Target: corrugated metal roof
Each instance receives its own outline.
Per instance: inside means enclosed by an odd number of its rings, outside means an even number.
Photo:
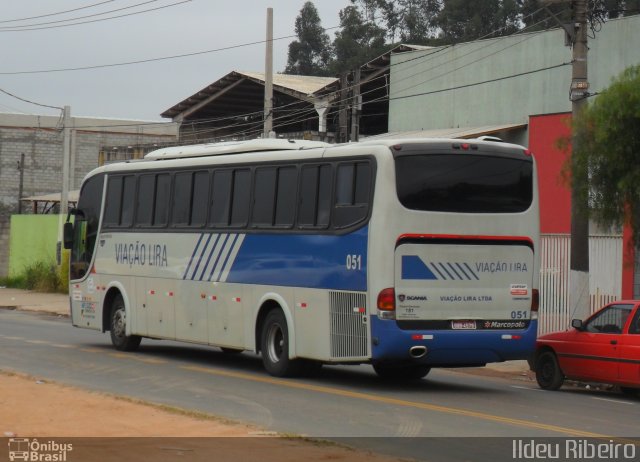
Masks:
[[[337,78],[280,74],[273,74],[273,82],[274,86],[278,86],[308,95],[312,94],[320,90],[329,85],[338,81]],[[238,73],[262,82],[266,79],[264,73],[244,71],[237,71]]]

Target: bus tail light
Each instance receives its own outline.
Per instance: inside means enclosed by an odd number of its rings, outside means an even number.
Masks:
[[[395,290],[392,288],[386,288],[381,291],[378,295],[377,300],[378,316],[382,319],[395,319]]]
[[[531,319],[538,319],[539,305],[539,291],[538,289],[534,289],[532,290],[531,311]]]

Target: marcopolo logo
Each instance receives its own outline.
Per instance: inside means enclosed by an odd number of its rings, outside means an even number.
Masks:
[[[20,460],[30,462],[64,462],[68,460],[68,453],[74,449],[72,443],[60,443],[53,441],[40,442],[36,439],[22,438],[10,438],[8,442],[9,456],[9,461],[16,461]]]

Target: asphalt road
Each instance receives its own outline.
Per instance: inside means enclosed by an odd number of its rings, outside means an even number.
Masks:
[[[123,353],[112,349],[108,334],[73,328],[65,318],[13,311],[0,310],[0,369],[21,372],[92,390],[102,391],[185,408],[258,425],[266,430],[342,441],[399,456],[428,460],[498,460],[497,453],[512,461],[513,441],[531,441],[549,437],[623,441],[640,436],[640,402],[614,393],[589,391],[567,387],[558,392],[546,392],[527,382],[477,376],[444,370],[435,370],[425,379],[415,383],[393,384],[379,380],[370,366],[325,366],[319,376],[302,379],[277,379],[265,374],[259,357],[253,354],[227,355],[216,349],[166,341],[144,340],[138,353]]]

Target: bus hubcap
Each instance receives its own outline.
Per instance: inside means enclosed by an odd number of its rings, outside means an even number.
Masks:
[[[284,346],[284,338],[282,330],[278,324],[273,324],[270,328],[268,332],[267,342],[268,346],[268,355],[271,362],[275,363],[279,361],[283,352]]]

